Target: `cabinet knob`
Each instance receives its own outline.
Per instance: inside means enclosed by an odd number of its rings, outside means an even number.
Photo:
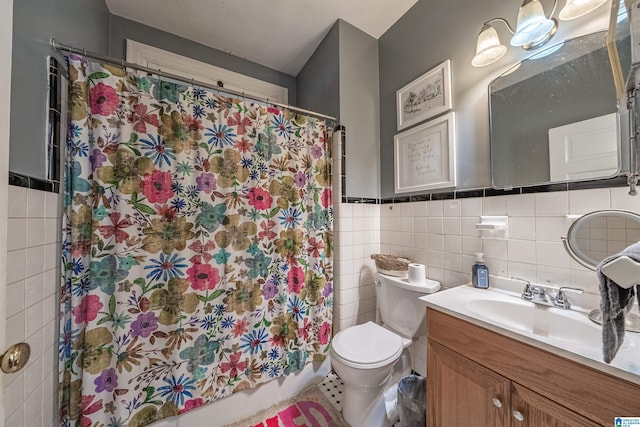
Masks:
[[[500,399],[494,397],[492,400],[493,405],[498,408],[502,408],[503,405]]]
[[[517,411],[513,411],[513,416],[516,420],[520,422],[524,421],[524,416],[521,412]]]

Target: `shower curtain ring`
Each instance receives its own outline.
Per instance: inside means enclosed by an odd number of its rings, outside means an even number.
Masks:
[[[85,47],[83,50],[83,53],[85,61],[87,61],[88,63],[87,51]]]
[[[126,73],[126,69],[125,62],[123,58],[121,58],[121,65],[122,71]]]

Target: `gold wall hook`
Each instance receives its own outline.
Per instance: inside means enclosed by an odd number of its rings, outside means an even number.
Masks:
[[[0,358],[0,369],[5,373],[14,373],[25,367],[30,357],[30,348],[29,344],[23,342],[11,346]]]

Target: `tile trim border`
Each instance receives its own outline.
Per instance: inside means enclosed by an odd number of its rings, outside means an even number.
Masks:
[[[464,190],[444,192],[437,192],[413,195],[372,199],[374,198],[341,197],[342,203],[359,204],[388,204],[416,202],[424,201],[447,200],[470,198],[500,196],[509,195],[576,190],[604,188],[623,187],[627,185],[627,177],[623,175],[614,178],[597,180],[542,185],[523,187],[516,187],[508,189],[496,189],[492,187],[487,187]]]
[[[60,193],[60,183],[52,181],[45,180],[40,178],[36,178],[25,175],[20,174],[13,172],[9,172],[9,185],[14,186],[21,187],[43,191],[56,193]]]

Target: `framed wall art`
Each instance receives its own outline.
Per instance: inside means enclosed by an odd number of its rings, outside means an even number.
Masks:
[[[452,112],[394,136],[394,164],[395,194],[454,187],[456,183],[455,133],[455,114]]]
[[[396,93],[397,117],[397,129],[399,130],[433,117],[449,110],[452,108],[451,91],[451,72],[450,61],[447,60],[424,74],[400,89]]]

